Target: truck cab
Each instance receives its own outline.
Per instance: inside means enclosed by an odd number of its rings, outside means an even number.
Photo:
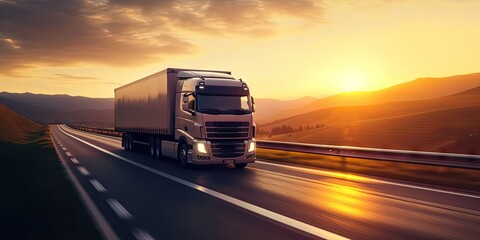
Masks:
[[[253,119],[253,113],[255,109],[254,100],[250,95],[248,85],[240,79],[236,79],[229,74],[216,72],[180,71],[177,75],[175,118],[175,139],[177,144],[177,157],[182,165],[191,164],[233,164],[237,168],[243,168],[249,163],[253,163],[256,157],[255,126]]]

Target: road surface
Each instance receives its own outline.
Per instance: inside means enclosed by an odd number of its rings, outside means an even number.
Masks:
[[[206,166],[184,169],[173,159],[152,159],[146,154],[123,151],[119,138],[78,131],[62,125],[52,126],[53,140],[67,170],[71,174],[91,213],[101,227],[107,238],[136,239],[374,239],[477,239],[480,235],[480,194],[403,182],[372,178],[325,170],[274,163],[259,159],[241,171],[228,166]]]

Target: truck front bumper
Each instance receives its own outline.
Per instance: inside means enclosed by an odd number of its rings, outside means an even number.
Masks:
[[[215,157],[212,150],[211,142],[204,140],[195,140],[193,147],[189,152],[189,158],[188,163],[196,165],[220,165],[231,164],[250,163],[254,163],[256,158],[256,144],[254,139],[244,140],[245,148],[245,152],[241,156],[231,157]],[[204,145],[198,148],[197,144],[202,144]],[[251,149],[251,144],[253,144],[253,149]],[[200,150],[206,150],[202,152]]]
[[[255,161],[255,156],[254,154],[252,158],[242,158],[222,159],[213,159],[207,160],[191,159],[189,163],[196,165],[221,165],[230,164],[249,163],[254,163]]]

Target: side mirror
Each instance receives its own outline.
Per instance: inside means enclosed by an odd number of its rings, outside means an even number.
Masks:
[[[195,108],[195,100],[190,100],[192,101],[188,102],[188,111],[193,112],[194,112]]]
[[[251,96],[252,111],[253,112],[255,112],[255,101],[253,96]]]
[[[190,100],[189,96],[192,94],[185,93],[187,94],[183,94],[182,99],[182,110],[191,113],[193,115],[195,115],[195,101],[194,99]]]

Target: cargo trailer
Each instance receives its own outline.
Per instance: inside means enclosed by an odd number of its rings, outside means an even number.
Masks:
[[[173,68],[168,68],[162,71],[115,89],[115,130],[123,132],[122,145],[126,151],[135,151],[145,146],[152,157],[157,158],[167,157],[177,159],[182,166],[213,164],[232,164],[237,168],[243,168],[249,163],[253,163],[256,157],[255,126],[253,119],[253,113],[255,109],[254,99],[250,94],[248,84],[241,79],[234,78],[229,71],[201,70]]]

